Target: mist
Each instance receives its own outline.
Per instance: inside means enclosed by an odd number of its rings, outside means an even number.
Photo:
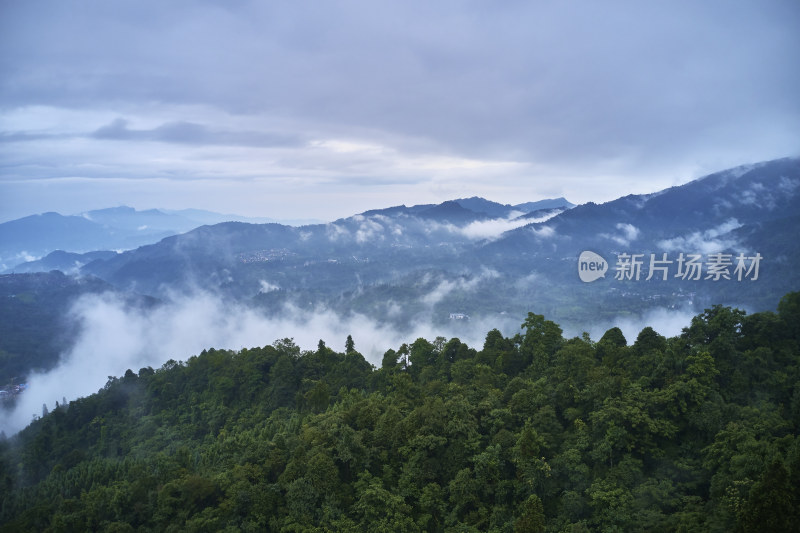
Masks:
[[[471,346],[482,347],[486,332],[499,325],[479,320],[471,321],[468,329],[456,323],[449,327],[434,326],[421,319],[402,332],[359,313],[341,314],[326,308],[303,310],[289,304],[269,318],[258,310],[239,303],[228,302],[210,293],[199,292],[189,295],[173,296],[172,300],[155,308],[145,309],[130,306],[120,297],[111,293],[81,296],[71,308],[70,319],[79,323],[79,334],[74,344],[65,348],[56,367],[43,373],[29,375],[27,391],[19,395],[14,409],[0,412],[0,429],[8,435],[16,433],[42,414],[43,403],[51,410],[65,398],[69,401],[95,393],[105,385],[109,377],[121,377],[127,369],[137,372],[147,366],[158,368],[169,360],[184,361],[208,348],[237,350],[271,344],[277,340],[290,338],[303,350],[316,350],[320,338],[335,351],[343,351],[346,337],[352,334],[356,349],[371,363],[379,367],[384,352],[423,337],[431,341],[438,336],[456,336]],[[504,334],[513,335],[520,322],[506,325]]]
[[[639,316],[621,316],[607,322],[594,324],[584,331],[588,332],[591,338],[596,341],[600,339],[606,331],[617,326],[622,332],[629,346],[633,344],[641,331],[646,327],[650,327],[660,334],[666,337],[673,337],[681,334],[682,329],[689,326],[693,317],[698,314],[688,305],[678,309],[654,308],[646,311]],[[566,327],[565,336],[570,332],[570,337],[581,333]]]
[[[379,366],[385,352],[422,337],[431,341],[437,337],[458,338],[478,350],[482,347],[487,332],[497,327],[506,337],[518,333],[524,317],[496,316],[471,319],[467,324],[456,321],[443,325],[433,325],[429,313],[421,313],[417,320],[401,331],[394,326],[358,313],[340,313],[324,307],[307,310],[288,303],[278,312],[267,316],[259,310],[240,303],[228,301],[213,293],[198,291],[191,294],[175,295],[167,302],[154,308],[132,307],[120,296],[113,293],[84,295],[74,302],[68,317],[80,326],[76,341],[62,351],[59,364],[48,372],[30,374],[27,390],[18,396],[15,409],[0,412],[0,429],[10,436],[23,428],[36,416],[41,416],[44,404],[51,410],[64,398],[69,401],[95,393],[105,385],[109,377],[119,377],[129,369],[136,372],[145,367],[158,368],[171,359],[182,362],[208,348],[237,350],[267,345],[288,337],[303,350],[315,350],[320,339],[335,351],[343,351],[346,337],[352,335],[356,348],[372,365]],[[682,309],[655,308],[637,317],[626,316],[607,322],[575,327],[563,323],[564,335],[569,338],[587,331],[592,339],[597,340],[611,327],[619,327],[630,345],[647,325],[666,337],[679,335],[682,328],[688,326],[695,312],[687,307]],[[494,278],[499,274],[491,270],[485,270],[473,279],[439,283],[422,301],[430,308],[452,290],[469,290],[482,281]]]

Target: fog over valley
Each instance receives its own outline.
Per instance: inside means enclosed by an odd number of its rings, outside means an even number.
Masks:
[[[481,348],[488,330],[497,329],[506,336],[512,336],[521,331],[522,317],[498,317],[464,322],[453,320],[443,326],[436,325],[430,320],[433,298],[426,302],[430,307],[402,330],[359,313],[343,314],[331,309],[302,310],[289,303],[269,317],[257,309],[205,292],[177,296],[171,301],[151,309],[136,308],[112,293],[81,296],[69,310],[69,320],[78,323],[79,333],[73,344],[60,352],[57,365],[46,372],[32,372],[27,379],[28,388],[20,396],[13,410],[0,410],[0,429],[9,436],[29,424],[33,416],[40,416],[43,404],[52,410],[57,402],[70,401],[96,392],[104,386],[109,377],[121,376],[129,369],[137,373],[144,367],[158,368],[169,360],[183,361],[209,348],[235,350],[266,345],[288,338],[303,350],[315,350],[320,339],[335,350],[343,350],[346,337],[351,334],[357,350],[371,363],[379,367],[384,353],[421,338],[433,341],[436,337],[457,338],[471,347]],[[595,341],[613,326],[619,327],[627,339],[633,340],[644,327],[649,326],[665,336],[675,336],[689,324],[694,313],[689,310],[654,309],[641,316],[592,325],[586,330]],[[584,332],[567,327],[565,336],[579,336]]]

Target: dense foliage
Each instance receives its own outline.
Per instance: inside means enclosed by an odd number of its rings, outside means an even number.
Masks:
[[[302,352],[289,340],[238,352],[209,350],[182,363],[171,361],[158,370],[146,368],[111,379],[99,393],[58,407],[0,447],[0,527],[5,531],[626,531],[797,531],[800,521],[800,292],[784,296],[776,312],[747,313],[718,305],[695,317],[680,336],[667,339],[648,327],[629,346],[619,329],[611,329],[596,343],[587,337],[564,339],[559,325],[530,313],[519,335],[506,339],[497,329],[488,333],[481,351],[454,339],[420,340],[387,352],[379,369],[369,366],[348,337],[346,353],[335,353],[321,341],[316,351]]]

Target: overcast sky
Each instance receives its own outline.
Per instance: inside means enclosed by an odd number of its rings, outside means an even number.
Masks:
[[[51,210],[66,214],[123,204],[141,208],[201,208],[253,216],[332,219],[372,208],[441,201],[476,195],[507,204],[563,196],[576,203],[610,200],[625,194],[653,192],[730,166],[800,154],[800,2],[792,0],[482,2],[456,1],[142,1],[60,1],[0,0],[0,221]]]

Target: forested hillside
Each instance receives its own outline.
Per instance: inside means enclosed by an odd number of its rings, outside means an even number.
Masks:
[[[0,446],[0,529],[8,531],[626,531],[798,531],[800,517],[800,292],[783,297],[776,312],[751,314],[718,305],[695,317],[679,337],[665,338],[647,327],[629,344],[616,327],[599,338],[564,338],[559,325],[531,312],[517,335],[506,339],[497,329],[488,333],[483,347],[468,347],[457,339],[419,340],[386,353],[378,370],[368,365],[349,338],[343,354],[320,342],[317,351],[302,352],[288,339],[263,347],[234,352],[209,349],[185,362],[170,361],[159,369],[144,368],[110,380],[99,393],[58,407]]]

